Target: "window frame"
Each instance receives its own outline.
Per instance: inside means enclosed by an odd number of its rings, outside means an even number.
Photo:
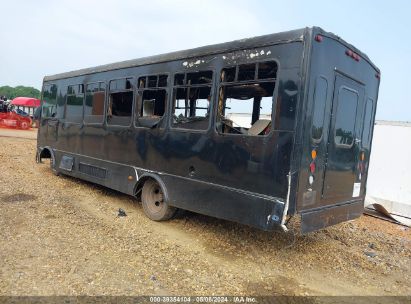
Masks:
[[[143,97],[144,91],[147,90],[163,90],[166,92],[165,107],[164,113],[157,123],[157,125],[167,119],[169,115],[169,109],[168,111],[169,106],[170,90],[169,86],[170,86],[171,72],[159,72],[161,73],[148,74],[144,74],[137,77],[136,78],[137,83],[133,101],[134,106],[133,113],[133,120],[132,125],[133,123],[134,128],[150,129],[150,127],[143,126],[137,124],[138,120],[142,118],[139,113],[135,113],[138,111],[139,112],[138,98],[139,96]],[[147,81],[150,76],[157,76],[157,86],[161,75],[167,75],[167,81],[166,86],[162,87],[148,87],[148,81]],[[146,81],[144,88],[139,88],[139,78],[145,77]]]
[[[83,124],[86,125],[104,125],[105,121],[106,111],[106,107],[107,89],[107,85],[105,81],[94,81],[85,84],[85,88],[83,108]],[[102,83],[104,84],[104,101],[103,106],[104,106],[103,110],[102,121],[97,123],[98,122],[86,122],[85,119],[85,105],[87,98],[87,86],[93,84],[99,84]]]
[[[104,119],[104,125],[108,127],[116,127],[129,128],[134,125],[133,124],[135,103],[135,91],[136,83],[135,76],[123,76],[125,77],[121,77],[110,79],[108,81],[108,90],[107,87],[107,83],[106,86],[107,96],[106,101]],[[123,92],[132,92],[132,104],[131,115],[130,124],[128,125],[124,125],[110,124],[108,120],[108,114],[107,112],[109,108],[110,97],[111,93],[120,93]],[[117,90],[117,89],[113,91],[110,90],[110,83],[117,80],[121,80],[124,79],[131,79],[132,89],[128,90],[124,89],[125,90]]]
[[[171,73],[169,72],[159,72],[161,73],[144,74],[135,77],[137,81],[136,90],[137,91],[148,89],[157,89],[168,88],[170,83],[170,77]],[[148,87],[148,83],[147,78],[154,76],[158,77],[157,79],[157,86],[155,87]],[[167,76],[167,81],[166,86],[158,86],[159,80],[160,79],[159,77],[165,75]],[[142,88],[139,87],[139,79],[144,77],[145,79],[146,77],[146,82],[144,87]]]
[[[78,84],[73,84],[67,85],[66,93],[65,97],[64,110],[64,117],[63,115],[64,123],[67,124],[75,124],[80,125],[84,123],[84,109],[85,95],[84,84],[82,83],[76,83]],[[73,121],[67,121],[67,105],[68,97],[71,96],[76,96],[81,94],[70,94],[68,93],[69,89],[69,87],[73,87],[75,86],[83,86],[83,94],[82,92],[83,97],[82,102],[82,112],[81,119],[79,122]]]
[[[280,68],[280,64],[278,60],[274,58],[267,58],[264,60],[233,64],[223,66],[220,70],[219,77],[219,84],[217,89],[218,95],[218,99],[220,95],[220,91],[224,86],[249,84],[270,83],[274,83],[274,87],[273,94],[271,102],[272,107],[271,114],[271,123],[270,130],[267,134],[257,135],[242,134],[228,133],[221,133],[217,128],[218,122],[218,108],[219,100],[217,100],[217,105],[215,110],[214,119],[215,132],[219,135],[224,136],[241,136],[261,138],[265,138],[270,136],[276,131],[282,131],[280,130],[275,130],[274,125],[275,121],[276,109],[276,99],[278,95],[278,84]],[[277,66],[276,77],[274,78],[266,78],[258,79],[259,67],[259,63],[270,62],[270,61],[275,62]],[[246,80],[238,81],[239,66],[245,64],[255,64],[256,66],[253,80]],[[235,67],[235,73],[234,80],[230,82],[224,81],[224,83],[221,79],[221,74],[223,70],[228,68],[232,68]]]
[[[209,67],[199,70],[193,70],[177,71],[172,74],[172,80],[171,93],[170,95],[171,99],[169,108],[169,118],[168,126],[171,130],[175,130],[183,132],[198,133],[208,133],[212,127],[212,117],[214,114],[214,100],[215,92],[216,72],[214,67]],[[196,87],[198,88],[203,87],[210,87],[210,107],[209,112],[208,125],[206,129],[192,129],[177,127],[173,126],[173,120],[176,92],[177,89],[181,88],[186,89],[193,88]],[[206,72],[207,71],[212,72],[212,78],[210,84],[203,84],[187,85],[187,74],[190,73]],[[184,79],[183,77],[184,85],[175,85],[175,76],[178,74],[184,74]]]

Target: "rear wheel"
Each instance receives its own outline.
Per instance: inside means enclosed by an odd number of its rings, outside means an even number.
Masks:
[[[177,212],[177,208],[169,206],[165,200],[163,190],[157,181],[150,179],[144,183],[141,196],[143,208],[145,213],[151,220],[158,221],[164,221],[170,219]]]

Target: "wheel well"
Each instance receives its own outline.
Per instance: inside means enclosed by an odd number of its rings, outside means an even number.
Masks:
[[[161,178],[156,175],[149,173],[150,174],[143,175],[138,181],[135,187],[134,192],[134,196],[139,200],[141,200],[141,192],[145,182],[150,179],[155,181],[159,184],[162,189],[164,196],[165,201],[168,201],[168,192],[164,183],[161,179]]]
[[[141,192],[145,182],[148,180],[152,179],[155,180],[153,177],[149,176],[142,176],[138,181],[135,187],[134,194],[138,200],[141,200]]]
[[[51,148],[47,147],[45,147],[40,150],[40,151],[41,152],[36,155],[36,162],[41,163],[43,158],[50,159],[50,163],[52,167],[54,167],[55,161],[55,156]]]
[[[50,158],[52,157],[51,154],[50,150],[47,148],[43,148],[41,151],[39,157],[41,162],[42,157],[43,158]]]

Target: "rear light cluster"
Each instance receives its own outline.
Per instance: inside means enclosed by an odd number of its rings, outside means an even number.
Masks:
[[[323,36],[322,36],[318,34],[315,36],[315,40],[318,42],[322,42],[323,40]]]
[[[315,149],[314,148],[311,152],[311,161],[309,166],[309,170],[311,174],[309,177],[309,184],[312,185],[314,181],[314,175],[316,171],[316,165],[315,161],[317,157],[317,153]]]
[[[314,161],[310,163],[310,171],[313,175],[315,172],[316,166],[315,165]]]
[[[356,53],[349,49],[348,48],[345,52],[346,55],[352,58],[356,61],[358,62],[360,60],[360,56]]]
[[[358,165],[359,176],[359,180],[361,180],[362,175],[364,174],[365,168],[365,152],[364,151],[360,152],[360,153]]]

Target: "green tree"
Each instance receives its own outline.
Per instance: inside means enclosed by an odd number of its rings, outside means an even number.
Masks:
[[[13,99],[16,97],[29,97],[40,98],[40,91],[37,89],[33,87],[19,86],[13,87],[15,88],[8,86],[1,86],[0,89],[0,96],[5,96],[9,99]]]

